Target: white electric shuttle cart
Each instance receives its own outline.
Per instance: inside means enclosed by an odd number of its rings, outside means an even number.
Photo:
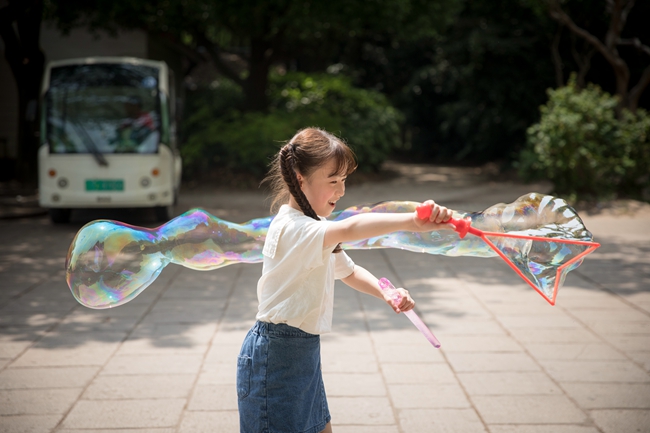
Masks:
[[[122,57],[97,57],[50,62],[46,68],[42,90],[41,144],[39,151],[39,199],[41,207],[48,208],[52,222],[68,222],[72,210],[76,208],[154,208],[158,219],[166,221],[172,217],[173,206],[178,196],[181,174],[181,159],[176,148],[175,99],[173,73],[164,62]]]

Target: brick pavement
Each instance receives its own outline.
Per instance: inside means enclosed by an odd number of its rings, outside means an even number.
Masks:
[[[650,262],[649,258],[650,217],[646,214],[634,217],[585,217],[585,222],[603,246],[567,279],[553,308],[497,259],[435,257],[395,250],[351,251],[355,262],[412,290],[420,314],[443,344],[440,350],[433,349],[404,316],[394,314],[381,302],[337,284],[333,333],[323,337],[323,369],[336,433],[427,433],[438,432],[543,433],[650,432]],[[0,256],[0,432],[106,433],[111,432],[166,433],[237,432],[238,428],[235,387],[235,364],[240,344],[256,313],[255,285],[261,265],[237,265],[210,272],[194,271],[176,266],[166,268],[156,282],[132,302],[112,310],[91,310],[76,304],[63,280],[62,259],[77,226],[52,227],[43,217],[0,222],[4,251]],[[351,186],[341,206],[387,199],[421,200],[431,197],[458,209],[479,210],[499,201],[511,201],[523,193],[544,187],[487,182],[450,169],[414,166],[391,182]],[[178,210],[199,205],[230,221],[242,221],[265,214],[259,193],[191,192],[185,193]],[[20,231],[27,230],[44,242],[25,242]]]

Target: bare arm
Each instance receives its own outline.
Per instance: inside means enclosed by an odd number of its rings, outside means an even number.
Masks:
[[[365,268],[355,265],[353,273],[342,280],[347,285],[360,292],[373,296],[386,302],[392,307],[394,311],[398,313],[411,310],[414,307],[415,303],[409,294],[407,290],[399,288],[398,290],[402,296],[402,300],[399,306],[393,305],[392,299],[383,292],[380,287],[377,278]]]
[[[345,242],[371,238],[397,231],[415,231],[420,232],[454,228],[449,224],[445,224],[452,217],[452,211],[430,200],[424,203],[431,206],[432,211],[428,220],[422,220],[418,217],[416,212],[408,213],[369,213],[356,215],[347,219],[330,223],[326,229],[323,246],[327,246]]]

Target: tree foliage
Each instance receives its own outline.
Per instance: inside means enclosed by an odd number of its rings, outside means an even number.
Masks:
[[[371,2],[359,0],[313,0],[297,2],[290,0],[153,0],[146,2],[135,2],[127,0],[47,0],[48,14],[64,30],[84,26],[94,30],[101,29],[116,31],[120,28],[139,28],[168,39],[188,51],[196,63],[207,57],[222,74],[243,88],[245,98],[243,107],[249,110],[265,110],[268,106],[267,90],[269,73],[272,65],[283,62],[290,67],[302,58],[309,59],[316,49],[321,60],[331,53],[333,57],[341,46],[356,38],[366,35],[407,35],[408,39],[436,33],[450,19],[447,11],[455,2],[416,0],[376,0]]]
[[[606,0],[604,15],[609,17],[608,27],[601,38],[597,33],[592,31],[576,22],[564,8],[561,0],[547,0],[550,16],[562,25],[567,27],[571,32],[584,40],[595,50],[599,52],[611,67],[615,75],[616,87],[616,93],[619,97],[619,108],[626,108],[633,111],[637,108],[641,95],[650,83],[650,46],[642,41],[635,33],[627,38],[624,32],[628,18],[635,5],[636,0]],[[632,46],[641,54],[647,56],[644,66],[637,80],[630,89],[631,73],[628,63],[620,51],[621,46]]]
[[[289,73],[285,75],[272,74],[269,96],[270,104],[268,112],[246,112],[233,107],[239,106],[245,97],[238,86],[228,80],[219,80],[210,88],[197,89],[190,99],[189,116],[186,123],[187,136],[181,150],[186,166],[186,171],[194,175],[202,175],[223,168],[237,172],[248,172],[260,177],[266,172],[271,158],[278,150],[281,144],[292,137],[298,129],[309,126],[321,127],[339,136],[348,142],[357,155],[360,171],[371,171],[378,168],[400,141],[401,114],[391,106],[385,96],[376,91],[354,88],[347,77],[323,74]]]
[[[574,75],[567,86],[548,91],[549,100],[541,109],[541,120],[528,129],[528,146],[521,155],[520,166],[521,174],[527,179],[546,178],[553,182],[556,193],[580,199],[610,198],[617,196],[641,198],[649,192],[650,184],[650,117],[645,110],[639,109],[634,113],[624,108],[618,118],[616,112],[619,102],[618,98],[591,84],[584,89],[578,89]]]

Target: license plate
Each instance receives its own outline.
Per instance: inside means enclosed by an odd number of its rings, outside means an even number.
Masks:
[[[86,180],[86,191],[124,191],[124,180]]]

